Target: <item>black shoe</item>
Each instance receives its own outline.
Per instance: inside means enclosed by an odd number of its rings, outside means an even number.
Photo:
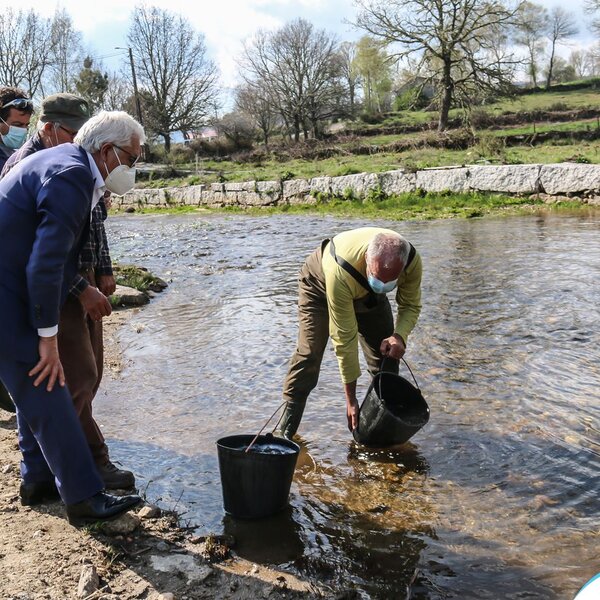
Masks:
[[[15,413],[16,409],[14,404],[10,395],[2,383],[0,381],[0,408],[6,411],[11,413]]]
[[[143,500],[137,495],[116,496],[103,492],[98,492],[97,494],[81,502],[73,504],[67,505],[66,509],[69,522],[74,525],[78,525],[103,520],[108,520],[114,518],[139,504]]]
[[[133,472],[117,468],[112,462],[108,461],[102,466],[97,465],[97,469],[104,483],[105,489],[115,490],[116,489],[128,489],[135,486],[135,480]]]
[[[22,506],[30,506],[42,504],[42,503],[54,501],[60,498],[59,494],[54,481],[46,481],[42,482],[27,483],[23,482],[20,485],[19,494]]]

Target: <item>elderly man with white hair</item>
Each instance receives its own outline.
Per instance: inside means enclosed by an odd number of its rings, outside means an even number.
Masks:
[[[80,253],[78,273],[73,281],[60,313],[58,339],[59,352],[68,387],[85,436],[106,489],[129,489],[135,485],[135,478],[132,472],[118,467],[110,460],[108,448],[104,436],[93,415],[93,402],[102,380],[104,356],[102,321],[91,316],[106,309],[107,297],[114,293],[116,287],[104,224],[107,214],[105,202],[107,191],[92,210],[89,233]],[[2,171],[0,178],[4,176],[25,158],[36,152],[74,141],[83,125],[91,118],[88,104],[83,98],[67,93],[59,93],[47,97],[42,100],[37,134],[9,158]],[[101,113],[83,133],[95,130],[95,123],[111,119],[118,124],[117,113]],[[0,407],[11,409],[3,400],[3,389],[0,385]],[[31,505],[30,499],[22,494],[21,501]]]
[[[395,359],[386,364],[386,370],[398,370],[398,360],[404,356],[408,336],[416,325],[421,309],[421,290],[422,262],[419,254],[408,240],[392,230],[374,227],[364,227],[340,233],[330,240],[325,240],[306,260],[299,274],[299,329],[297,347],[292,357],[284,386],[283,395],[286,405],[280,428],[281,434],[291,439],[298,429],[308,396],[317,384],[323,355],[330,336],[337,357],[345,394],[348,428],[352,431],[357,428],[359,408],[356,393],[356,384],[360,374],[358,351],[359,341],[363,349],[369,370],[373,377],[380,369],[383,356]],[[397,306],[395,323],[386,293],[394,290]]]
[[[81,126],[75,144],[68,143],[30,155],[18,163],[0,182],[0,360],[0,379],[8,390],[16,406],[20,449],[22,454],[20,495],[23,504],[36,504],[53,498],[58,492],[66,505],[69,521],[77,523],[114,517],[140,502],[139,495],[114,496],[104,492],[105,486],[92,457],[67,388],[57,344],[60,311],[78,269],[78,258],[90,228],[90,212],[107,190],[121,195],[133,187],[135,180],[135,168],[145,138],[142,127],[125,112],[101,112]],[[107,298],[89,312],[91,318],[98,320],[112,312]]]

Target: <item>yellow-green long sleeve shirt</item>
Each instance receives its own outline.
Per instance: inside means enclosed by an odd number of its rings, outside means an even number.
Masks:
[[[368,291],[334,260],[328,245],[323,253],[322,262],[329,315],[329,332],[338,361],[342,382],[349,383],[357,380],[361,373],[359,364],[358,347],[358,326],[353,301],[369,295]],[[409,266],[398,276],[396,292],[397,312],[394,331],[406,344],[408,336],[415,326],[421,311],[421,294],[422,260],[417,251]],[[366,251],[371,240],[379,233],[398,233],[388,229],[373,227],[365,227],[343,232],[333,238],[337,256],[344,259],[366,278]]]

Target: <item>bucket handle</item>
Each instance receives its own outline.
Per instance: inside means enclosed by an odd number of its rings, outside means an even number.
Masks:
[[[420,391],[420,387],[412,370],[403,356],[401,359],[406,366],[412,377],[418,390]],[[383,399],[382,392],[382,377],[380,377],[379,382],[379,397]],[[379,374],[383,374],[383,367],[385,360],[389,358],[388,356],[383,356],[381,364],[381,368]]]
[[[277,408],[265,423],[256,435],[248,446],[245,451],[246,454],[254,444],[262,432],[277,413],[287,402],[288,401],[283,401]]]

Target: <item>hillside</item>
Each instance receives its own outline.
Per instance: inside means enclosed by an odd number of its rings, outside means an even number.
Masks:
[[[221,158],[195,156],[191,148],[179,147],[165,177],[164,168],[142,173],[140,187],[156,187],[210,183],[218,181],[271,180],[345,175],[362,172],[380,172],[401,167],[411,169],[464,164],[501,164],[573,162],[600,163],[600,92],[596,87],[599,82],[593,81],[583,88],[578,84],[557,86],[550,91],[534,91],[473,109],[468,114],[458,108],[451,111],[450,129],[441,133],[437,131],[436,113],[429,111],[404,111],[386,114],[370,123],[358,121],[335,124],[334,131],[322,140],[308,140],[295,145],[274,143],[267,152],[263,146]]]

